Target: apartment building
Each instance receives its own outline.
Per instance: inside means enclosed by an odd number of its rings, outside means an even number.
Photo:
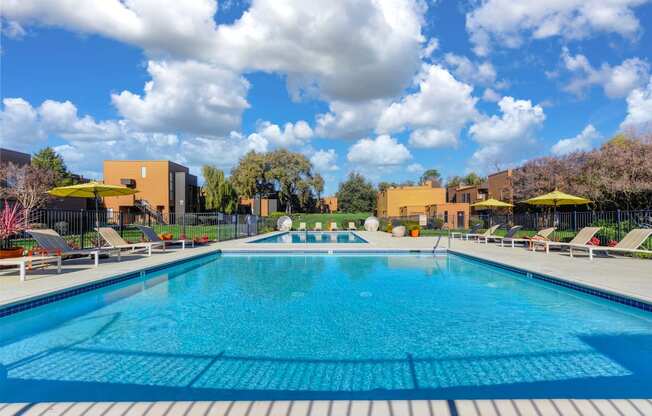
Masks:
[[[488,186],[486,182],[482,184],[474,185],[460,185],[447,188],[447,201],[451,203],[462,203],[473,204],[488,199]]]
[[[513,192],[512,169],[506,170],[494,173],[488,176],[487,184],[488,186],[488,197],[491,198],[506,202],[513,203]]]
[[[136,195],[106,198],[105,203],[107,209],[117,212],[146,212],[165,215],[174,214],[182,214],[188,212],[196,212],[200,210],[200,189],[197,183],[197,177],[189,173],[189,169],[179,164],[165,160],[105,160],[103,168],[104,178],[104,183],[125,186],[139,190]]]
[[[0,148],[0,165],[4,165],[9,163],[13,163],[14,165],[21,166],[27,165],[31,163],[31,155],[26,153],[4,148]]]
[[[321,204],[324,211],[329,213],[333,213],[338,211],[338,200],[336,196],[330,196],[326,197],[321,198]]]
[[[248,198],[240,197],[239,200],[238,213],[249,214],[265,217],[268,217],[272,213],[278,211],[278,199],[270,198],[264,198],[257,196],[253,198]]]

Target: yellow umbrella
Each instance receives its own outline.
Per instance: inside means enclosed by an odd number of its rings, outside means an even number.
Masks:
[[[491,198],[484,201],[473,204],[470,206],[479,209],[487,209],[491,210],[494,208],[506,208],[513,207],[513,205],[505,202]],[[489,223],[492,224],[493,216],[491,214]]]
[[[99,197],[120,196],[132,195],[140,191],[134,189],[116,185],[112,185],[95,182],[90,182],[86,183],[54,188],[47,192],[49,194],[56,197],[70,197],[93,198],[95,199],[96,222],[96,227],[99,227],[99,201],[98,203]]]
[[[470,206],[472,207],[480,209],[505,208],[513,207],[513,205],[512,204],[501,201],[491,198],[484,201],[473,204]]]
[[[525,203],[532,205],[549,206],[553,206],[553,222],[555,222],[556,210],[558,206],[567,205],[581,205],[591,203],[592,201],[588,199],[568,194],[555,190],[555,191],[523,201]]]

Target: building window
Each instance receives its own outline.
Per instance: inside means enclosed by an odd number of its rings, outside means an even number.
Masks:
[[[141,178],[146,178],[147,176],[147,168],[144,166],[142,166],[141,169]]]
[[[444,211],[444,223],[447,224],[448,222],[448,211]]]

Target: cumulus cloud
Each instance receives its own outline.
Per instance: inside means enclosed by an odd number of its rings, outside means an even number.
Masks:
[[[202,135],[224,135],[240,127],[242,112],[250,106],[245,98],[250,84],[242,77],[230,71],[211,65],[194,61],[149,61],[147,69],[153,79],[145,84],[143,96],[126,91],[112,95],[112,101],[121,115],[144,131],[171,132],[185,132]]]
[[[93,142],[115,140],[123,138],[125,125],[117,121],[104,121],[98,122],[88,115],[79,118],[75,105],[68,101],[62,102],[47,100],[36,108],[22,98],[5,98],[3,102],[3,108],[0,114],[0,123],[2,130],[2,143],[13,148],[20,148],[24,149],[32,145],[44,143],[49,135],[56,135],[68,140]]]
[[[347,156],[347,160],[352,163],[367,166],[377,166],[375,167],[401,165],[412,158],[412,156],[407,148],[396,140],[388,135],[380,135],[374,139],[366,138],[360,140],[350,147]]]
[[[253,134],[246,137],[236,132],[231,132],[227,137],[209,138],[200,137],[187,139],[182,141],[179,151],[180,160],[190,165],[200,166],[207,163],[215,165],[224,170],[228,170],[236,164],[240,158],[250,151],[265,152],[269,150],[269,144],[266,139],[261,136]]]
[[[479,149],[473,154],[471,163],[482,170],[497,164],[514,162],[519,157],[531,149],[536,142],[536,133],[546,119],[542,106],[534,105],[528,100],[518,100],[508,96],[501,99],[498,103],[502,116],[485,117],[472,125],[469,129],[470,136],[479,144]]]
[[[418,91],[405,97],[400,101],[392,104],[384,110],[378,122],[377,133],[389,133],[401,131],[407,128],[414,130],[411,136],[412,143],[423,147],[437,147],[443,144],[453,144],[457,142],[457,138],[462,127],[477,116],[475,106],[477,99],[472,96],[472,87],[457,80],[445,69],[438,65],[426,65],[417,79]]]
[[[337,154],[335,149],[322,149],[317,151],[310,157],[310,161],[316,170],[317,171],[322,173],[326,172],[330,172],[339,170],[337,163]]]
[[[483,94],[482,99],[485,101],[492,102],[496,102],[500,101],[501,97],[501,95],[497,92],[491,88],[486,88]]]
[[[331,102],[329,106],[329,112],[317,115],[315,129],[317,135],[321,137],[353,139],[366,135],[375,128],[379,118],[382,113],[389,104],[388,100],[379,99],[364,102],[352,103],[337,101]]]
[[[638,58],[625,59],[620,65],[614,66],[604,63],[598,68],[594,68],[583,54],[571,55],[568,49],[565,47],[562,53],[562,58],[565,68],[572,74],[572,78],[568,84],[563,89],[579,96],[584,94],[586,90],[595,85],[601,86],[608,97],[615,98],[624,97],[628,95],[630,91],[644,84],[648,78],[650,68],[647,62]]]
[[[551,152],[556,155],[563,155],[579,151],[587,151],[591,149],[595,141],[601,137],[598,131],[594,127],[593,125],[589,124],[583,130],[583,131],[574,137],[560,140],[552,147]]]
[[[621,128],[634,128],[647,126],[652,124],[652,77],[650,77],[647,87],[643,87],[635,89],[627,96],[627,114],[625,119],[621,125]]]
[[[267,121],[260,122],[257,127],[257,132],[252,134],[262,137],[270,144],[281,147],[286,147],[302,145],[309,141],[313,136],[313,131],[306,121],[301,120],[295,123],[286,123],[282,129],[277,125]]]
[[[490,85],[494,83],[496,79],[496,72],[493,66],[490,62],[473,62],[467,57],[450,53],[444,55],[444,61],[448,67],[450,67],[456,78],[464,82],[476,85]]]
[[[614,33],[630,38],[635,37],[640,30],[640,24],[634,13],[634,8],[647,2],[647,0],[581,0],[547,1],[531,0],[516,4],[511,0],[488,0],[478,4],[479,6],[466,15],[466,27],[476,54],[483,56],[489,53],[493,43],[510,48],[518,48],[523,42],[524,38],[542,39],[558,36],[568,40],[587,38],[597,33]]]

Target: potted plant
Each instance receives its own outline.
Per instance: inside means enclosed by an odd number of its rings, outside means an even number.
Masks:
[[[21,257],[24,251],[24,247],[9,247],[9,237],[18,234],[26,229],[24,217],[24,213],[17,203],[11,206],[5,201],[3,210],[0,213],[0,239],[1,243],[0,252],[0,258]]]
[[[420,233],[420,226],[418,225],[412,225],[414,226],[410,227],[410,233],[411,237],[419,237]]]

